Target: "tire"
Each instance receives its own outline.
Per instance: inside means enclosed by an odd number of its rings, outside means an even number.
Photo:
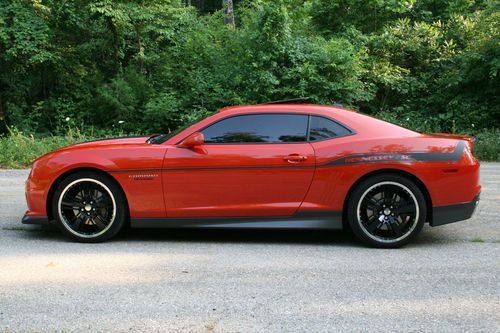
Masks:
[[[406,245],[420,233],[427,216],[427,208],[425,198],[422,192],[414,182],[403,176],[387,173],[373,176],[363,181],[356,186],[348,199],[347,214],[348,223],[355,236],[363,242],[371,246],[381,248],[396,248]]]
[[[119,185],[110,177],[97,172],[83,171],[67,176],[57,187],[52,198],[51,207],[58,228],[67,236],[75,241],[89,243],[96,243],[105,241],[115,236],[122,228],[128,216],[125,196]]]

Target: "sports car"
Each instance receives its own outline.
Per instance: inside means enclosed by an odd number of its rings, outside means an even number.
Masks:
[[[27,211],[21,222],[27,224],[56,224],[62,232],[74,240],[84,242],[100,242],[113,238],[127,223],[133,228],[339,229],[348,228],[362,241],[371,246],[387,248],[401,247],[415,238],[426,222],[433,227],[470,218],[480,198],[479,163],[473,155],[473,137],[445,134],[423,134],[356,112],[335,106],[304,104],[260,104],[225,108],[201,121],[171,134],[110,139],[81,143],[56,150],[34,160],[26,185]]]

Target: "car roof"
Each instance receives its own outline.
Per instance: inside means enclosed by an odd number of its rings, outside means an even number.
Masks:
[[[246,105],[226,107],[221,109],[218,114],[226,116],[253,113],[304,113],[323,116],[330,118],[358,132],[367,135],[386,135],[391,132],[393,136],[414,135],[417,133],[394,124],[383,121],[374,117],[337,106],[310,104],[258,104],[256,105]]]
[[[188,128],[191,132],[198,131],[222,119],[240,115],[255,113],[292,113],[317,115],[329,118],[347,127],[356,132],[358,139],[373,137],[388,136],[396,137],[409,136],[415,136],[417,133],[394,124],[389,123],[373,117],[357,112],[337,106],[310,104],[258,104],[256,105],[245,105],[226,107]],[[177,143],[186,136],[182,131],[168,140],[169,143]]]
[[[219,113],[229,113],[233,114],[246,113],[256,112],[257,113],[261,112],[294,113],[318,113],[320,114],[324,112],[328,113],[345,112],[354,112],[354,111],[339,107],[335,106],[324,105],[314,104],[258,104],[256,105],[243,105],[226,107],[219,110]]]

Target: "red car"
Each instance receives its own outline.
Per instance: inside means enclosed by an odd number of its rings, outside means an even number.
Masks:
[[[53,220],[66,235],[77,241],[100,242],[115,236],[127,222],[134,228],[181,228],[340,229],[348,225],[359,239],[373,246],[390,248],[405,245],[417,235],[425,222],[435,226],[470,218],[479,200],[479,162],[473,157],[472,137],[444,134],[428,135],[419,133],[358,113],[337,107],[299,104],[266,104],[260,105],[229,107],[179,132],[148,137],[119,138],[83,143],[59,149],[34,160],[26,186],[26,196],[29,209],[21,222],[28,224],[47,224]]]

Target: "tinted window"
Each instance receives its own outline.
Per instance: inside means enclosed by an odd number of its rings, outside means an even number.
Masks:
[[[349,130],[343,126],[333,121],[326,118],[316,116],[312,116],[311,119],[309,141],[315,141],[326,140],[332,138],[352,134]]]
[[[306,141],[306,136],[308,119],[307,115],[268,114],[257,114],[255,115],[245,115],[228,118],[220,121],[210,126],[202,131],[205,138],[205,143],[278,143],[301,142]]]

